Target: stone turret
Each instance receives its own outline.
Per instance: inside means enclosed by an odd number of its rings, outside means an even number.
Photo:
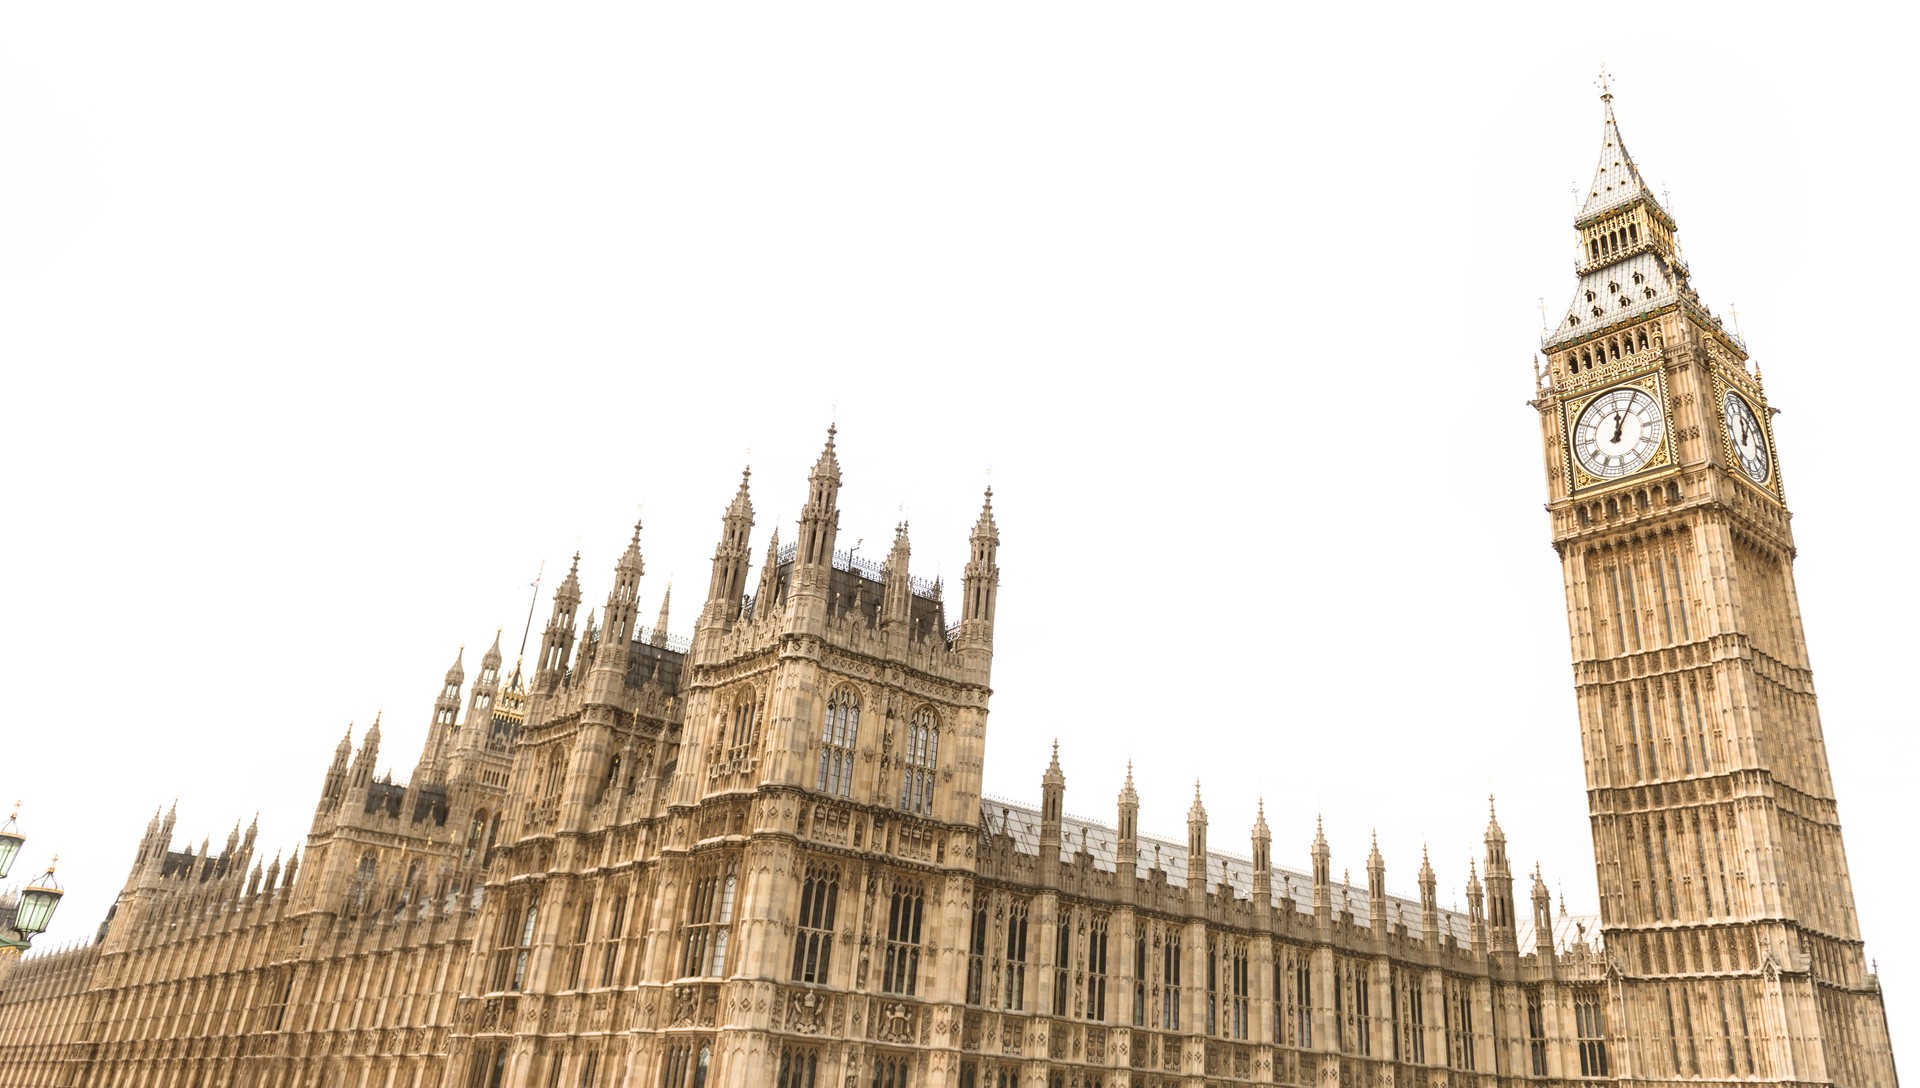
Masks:
[[[750,537],[754,522],[754,512],[749,493],[750,467],[743,470],[738,490],[723,516],[722,533],[713,556],[709,590],[699,625],[725,627],[739,617],[750,558]],[[656,626],[656,637],[664,638],[665,619]]]

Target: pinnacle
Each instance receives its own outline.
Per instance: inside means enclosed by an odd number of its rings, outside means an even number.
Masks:
[[[813,469],[813,476],[829,476],[837,480],[839,471],[836,449],[837,424],[830,423],[824,448]]]
[[[750,465],[743,469],[740,484],[728,510],[729,516],[750,516],[752,511],[749,482],[752,470]]]
[[[982,508],[975,527],[975,536],[986,535],[993,535],[997,537],[997,527],[992,508],[992,489],[989,485],[985,490]]]

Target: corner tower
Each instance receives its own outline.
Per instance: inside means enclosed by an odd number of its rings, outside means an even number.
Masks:
[[[1593,183],[1575,225],[1579,237],[1573,300],[1543,344],[1547,367],[1537,382],[1554,546],[1562,561],[1605,942],[1617,980],[1608,1012],[1619,1077],[1655,1081],[1893,1085],[1893,1064],[1878,984],[1864,958],[1792,575],[1795,551],[1761,372],[1691,286],[1671,215],[1655,200],[1623,144],[1608,93],[1604,93],[1603,147]]]

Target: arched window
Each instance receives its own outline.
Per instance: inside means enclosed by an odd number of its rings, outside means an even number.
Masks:
[[[796,981],[813,984],[825,983],[830,969],[832,944],[836,921],[839,874],[838,867],[810,862],[803,881],[793,962],[792,978]]]
[[[860,714],[859,700],[851,688],[843,687],[834,692],[827,704],[822,734],[822,744],[817,789],[828,794],[849,797]]]
[[[735,903],[737,870],[734,862],[728,861],[708,870],[694,882],[685,932],[681,968],[681,977],[724,976],[732,917]]]
[[[473,863],[482,851],[487,824],[488,814],[485,809],[477,810],[472,819],[463,852],[462,865]]]
[[[751,692],[741,695],[733,709],[730,740],[728,746],[731,755],[742,755],[750,747],[758,732],[759,713]]]
[[[912,716],[905,735],[906,743],[903,758],[904,766],[901,807],[908,812],[921,815],[931,815],[938,754],[939,733],[938,716],[931,707],[923,707]]]
[[[818,1051],[813,1049],[788,1046],[782,1048],[775,1088],[816,1088],[816,1076],[818,1064]],[[823,1088],[828,1083],[825,1079],[817,1082]]]
[[[352,878],[348,898],[349,907],[356,910],[364,907],[370,898],[377,874],[378,862],[377,854],[371,850],[362,854]]]
[[[925,886],[914,882],[897,881],[893,887],[887,926],[881,992],[913,996],[917,991],[917,980],[921,949]]]
[[[524,982],[534,934],[537,925],[539,910],[539,896],[536,890],[531,894],[529,904],[521,921],[515,963],[511,980],[510,990],[520,990]]]

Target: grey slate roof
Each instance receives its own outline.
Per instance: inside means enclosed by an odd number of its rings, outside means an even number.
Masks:
[[[1640,252],[1615,263],[1587,272],[1578,282],[1567,312],[1544,345],[1548,351],[1597,327],[1627,320],[1675,302],[1679,298],[1678,283],[1667,263],[1655,252]]]

